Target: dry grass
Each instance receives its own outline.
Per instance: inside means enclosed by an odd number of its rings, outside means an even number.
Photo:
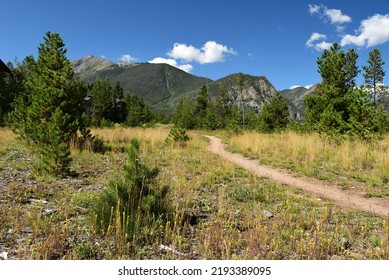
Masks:
[[[365,184],[365,191],[368,196],[379,196],[383,197],[389,195],[389,145],[387,139],[377,143],[372,144],[368,144],[361,142],[352,142],[346,141],[339,145],[333,144],[323,140],[317,134],[304,135],[300,135],[293,132],[286,132],[278,134],[263,134],[251,132],[247,132],[242,135],[232,137],[227,141],[232,147],[232,149],[249,156],[257,158],[261,163],[272,165],[290,170],[296,172],[300,172],[309,176],[314,176],[320,179],[340,181],[339,183],[347,187],[348,181],[353,180],[361,182]]]
[[[16,135],[9,129],[0,127],[0,153],[4,152],[9,146],[15,142]]]
[[[389,259],[389,227],[386,221],[363,212],[344,210],[326,201],[321,201],[296,189],[291,189],[262,178],[258,178],[206,151],[207,141],[198,133],[192,131],[186,147],[163,143],[170,130],[164,128],[148,129],[93,129],[93,134],[102,136],[113,149],[104,155],[87,152],[74,153],[73,168],[77,169],[80,177],[54,181],[50,183],[27,181],[22,177],[16,177],[1,189],[0,216],[0,250],[9,252],[9,257],[19,259],[255,259]],[[90,216],[91,204],[107,182],[120,174],[125,158],[122,148],[127,146],[132,137],[137,137],[141,142],[141,160],[151,167],[157,167],[161,170],[156,182],[158,186],[168,185],[170,190],[168,194],[169,204],[175,213],[173,219],[163,228],[150,226],[151,234],[146,237],[146,245],[128,243],[123,236],[119,226],[113,227],[102,234],[97,234],[95,221]],[[279,149],[273,142],[281,135],[268,136],[268,148],[258,139],[247,140],[249,136],[243,135],[250,147],[263,145],[260,152]],[[313,136],[307,151],[315,152],[315,145],[321,141]],[[30,198],[46,200],[47,204],[30,204],[25,202]],[[179,251],[181,255],[158,249],[161,244]],[[264,215],[264,209],[274,215],[270,219]],[[295,152],[298,156],[310,158],[304,152]],[[56,209],[53,214],[45,214],[47,209]],[[8,162],[4,162],[4,170],[9,170]],[[298,136],[293,136],[296,142],[289,145],[297,145]],[[355,148],[348,151],[351,155]]]
[[[105,143],[113,147],[118,147],[125,146],[129,145],[132,138],[136,138],[140,140],[145,143],[149,147],[154,148],[164,142],[169,132],[167,128],[160,127],[158,128],[118,128],[114,129],[110,128],[95,128],[91,130],[92,134],[100,136],[104,139]]]

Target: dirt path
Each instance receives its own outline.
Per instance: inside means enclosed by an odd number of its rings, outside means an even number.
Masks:
[[[368,211],[382,217],[387,218],[389,214],[389,199],[369,198],[364,197],[362,193],[351,190],[342,190],[340,186],[334,185],[309,177],[297,177],[292,174],[272,168],[260,165],[256,160],[251,160],[246,158],[240,154],[237,154],[226,151],[224,146],[218,137],[204,135],[210,140],[208,150],[227,160],[232,162],[257,175],[266,177],[276,182],[296,187],[319,196],[333,201],[339,205],[349,208]]]

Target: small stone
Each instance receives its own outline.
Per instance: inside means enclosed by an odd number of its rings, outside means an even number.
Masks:
[[[43,216],[47,216],[52,214],[56,212],[58,210],[54,209],[44,209],[43,212]]]
[[[32,198],[31,198],[27,199],[28,204],[29,203],[40,204],[45,204],[49,203],[45,200],[41,200]]]
[[[262,212],[266,217],[270,219],[271,218],[273,218],[273,215],[270,211],[264,210]]]
[[[8,252],[3,251],[3,252],[0,253],[0,259],[3,260],[7,260],[8,258]]]
[[[163,251],[167,251],[172,252],[172,253],[180,256],[183,255],[183,256],[187,254],[184,254],[168,246],[162,244],[159,246],[159,250]]]
[[[21,233],[32,233],[32,231],[30,227],[26,227],[26,228],[20,230]]]

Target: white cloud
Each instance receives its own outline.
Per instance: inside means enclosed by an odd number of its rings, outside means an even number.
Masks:
[[[310,39],[306,42],[306,46],[310,47],[314,47],[313,43],[316,41],[324,39],[323,40],[327,39],[326,38],[326,35],[318,33],[314,32],[316,33],[312,33]]]
[[[193,66],[189,64],[181,64],[183,65],[179,65],[176,67],[188,73],[190,73],[193,68]]]
[[[311,85],[313,84],[304,86],[298,85],[294,85],[289,87],[290,90],[297,89],[295,88],[303,87],[307,89],[311,88],[313,85]]]
[[[324,18],[324,21],[327,22],[329,21],[331,24],[335,24],[339,26],[339,25],[351,22],[352,20],[353,19],[349,16],[345,14],[343,14],[341,10],[337,9],[330,9],[327,7],[323,5],[313,5],[309,4],[308,7],[308,11],[310,15],[313,15],[317,14],[320,18]],[[337,28],[339,32],[343,30],[343,27],[337,27]]]
[[[177,61],[173,59],[168,59],[160,57],[158,57],[151,60],[147,62],[157,64],[161,63],[165,63],[189,73],[193,68],[193,66],[189,64],[178,65]]]
[[[331,23],[332,24],[340,24],[347,23],[352,21],[351,17],[342,13],[341,10],[335,9],[331,9],[325,8],[324,15],[327,16]]]
[[[135,58],[128,54],[123,54],[120,58],[121,63],[122,62],[126,62],[129,63],[137,59],[135,59]]]
[[[309,11],[310,15],[312,15],[320,12],[321,6],[317,5],[313,5],[309,4],[308,7],[309,5]]]
[[[192,46],[193,45],[188,46],[184,44],[175,43],[172,50],[168,53],[168,57],[169,56],[176,59],[181,59],[185,61],[192,61],[197,59],[201,53],[200,50],[199,50]]]
[[[195,61],[201,64],[213,63],[217,62],[221,62],[225,61],[225,56],[229,54],[237,54],[232,48],[229,48],[214,41],[207,41],[201,49],[196,48],[191,45],[187,46],[186,44],[175,43],[172,50],[166,55],[174,59],[178,59],[189,62]]]
[[[360,27],[358,31],[359,35],[350,35],[348,34],[342,37],[341,44],[342,46],[349,45],[353,44],[359,47],[370,47],[382,44],[389,42],[389,14],[383,15],[377,14],[362,21]]]
[[[334,43],[328,43],[330,42],[322,41],[324,42],[317,43],[315,46],[315,48],[319,51],[327,50],[330,49],[333,44]]]
[[[326,35],[318,33],[312,33],[310,39],[306,42],[306,46],[309,47],[314,48],[319,51],[323,51],[325,49],[329,49],[332,45],[332,43],[326,42]],[[321,41],[322,42],[317,42],[317,41]]]

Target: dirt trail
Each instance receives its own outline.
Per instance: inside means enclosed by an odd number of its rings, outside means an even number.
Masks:
[[[277,170],[273,168],[262,166],[255,160],[246,159],[243,155],[233,153],[226,151],[224,146],[218,137],[204,135],[210,140],[208,150],[227,160],[232,162],[257,175],[266,177],[276,182],[296,187],[324,198],[331,200],[341,206],[354,209],[368,211],[382,217],[387,218],[389,214],[389,199],[369,198],[364,197],[362,193],[351,190],[342,190],[340,186],[334,185],[314,178],[306,177],[297,177],[284,171]]]

